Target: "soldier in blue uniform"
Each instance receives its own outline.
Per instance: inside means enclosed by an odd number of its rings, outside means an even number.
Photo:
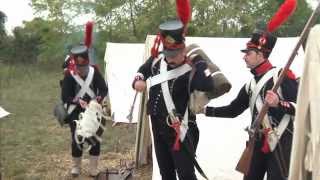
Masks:
[[[88,48],[83,45],[72,47],[71,51],[71,55],[75,62],[75,69],[68,70],[65,74],[62,84],[62,101],[67,104],[68,108],[68,114],[67,121],[70,127],[71,131],[71,135],[72,141],[71,145],[73,162],[71,172],[72,176],[76,176],[80,175],[82,154],[83,152],[81,146],[77,145],[74,134],[75,134],[76,125],[74,121],[79,119],[79,114],[85,110],[85,108],[90,101],[90,100],[95,99],[100,103],[107,94],[108,90],[106,83],[102,76],[96,67],[89,65]],[[91,176],[96,176],[98,173],[97,167],[98,163],[98,158],[100,154],[100,143],[96,140],[92,140],[96,143],[92,147],[89,152],[90,156],[89,163],[89,172]],[[85,85],[81,86],[76,79],[76,76],[81,78],[84,82],[84,84],[89,83],[88,89],[83,89],[83,93],[79,93]],[[90,82],[90,76],[90,72],[92,77]]]
[[[252,122],[255,120],[264,102],[268,104],[270,108],[267,114],[268,119],[273,129],[278,129],[277,134],[278,133],[280,141],[277,144],[275,149],[271,152],[266,143],[268,132],[264,131],[268,128],[264,127],[261,131],[266,133],[261,133],[261,136],[257,139],[250,168],[248,175],[244,177],[244,180],[262,180],[266,172],[267,174],[267,180],[284,180],[286,179],[289,162],[291,149],[293,125],[293,117],[295,113],[295,105],[298,87],[296,79],[291,71],[289,71],[280,87],[280,90],[276,93],[270,90],[273,86],[279,74],[279,69],[277,70],[271,63],[268,58],[276,42],[277,38],[267,31],[257,30],[252,34],[251,40],[247,44],[247,48],[241,51],[245,54],[243,58],[247,66],[253,75],[253,79],[242,87],[236,98],[227,106],[219,107],[205,107],[205,115],[212,117],[220,117],[233,118],[239,115],[248,108],[251,108]],[[280,167],[279,161],[277,157],[282,158],[282,162]],[[279,131],[283,128],[283,132]]]
[[[161,40],[164,50],[157,56],[151,56],[139,69],[133,83],[133,88],[138,91],[143,91],[148,87],[149,95],[149,99],[147,105],[147,114],[150,115],[156,155],[161,175],[163,180],[175,180],[177,175],[182,180],[193,180],[197,179],[195,173],[193,161],[199,138],[199,132],[196,121],[196,116],[190,110],[188,104],[190,95],[194,90],[205,91],[211,91],[214,87],[211,75],[206,62],[198,55],[191,60],[185,55],[187,54],[184,35],[184,26],[180,20],[173,20],[162,23],[159,27],[161,36],[156,37]]]

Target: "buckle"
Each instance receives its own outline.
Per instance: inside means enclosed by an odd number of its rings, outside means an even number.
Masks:
[[[171,110],[174,112],[169,112],[167,117],[166,118],[166,122],[169,127],[172,127],[174,123],[178,122],[176,121],[180,122],[179,118],[180,120],[179,116],[176,115],[175,110]]]

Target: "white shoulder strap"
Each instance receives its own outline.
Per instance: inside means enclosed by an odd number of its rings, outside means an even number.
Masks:
[[[263,124],[265,128],[271,128],[271,133],[269,134],[267,139],[271,152],[274,151],[281,137],[288,125],[290,121],[290,115],[286,114],[285,114],[277,127],[273,128],[272,127],[270,120],[267,116],[263,119]],[[261,96],[257,95],[255,103],[258,113],[262,109],[263,103]],[[273,81],[276,82],[278,78],[278,74],[280,70],[281,69],[274,69],[272,77],[273,77]],[[282,96],[282,94],[280,86],[278,89],[278,93],[281,98]],[[270,76],[269,80],[271,78]],[[262,79],[259,81],[260,82]]]
[[[89,68],[89,72],[87,77],[86,77],[85,81],[77,74],[72,74],[73,77],[80,86],[81,87],[80,91],[76,94],[75,98],[79,98],[83,97],[86,93],[93,99],[94,99],[96,95],[90,87],[90,85],[92,82],[94,74],[94,68],[90,66]],[[71,114],[76,107],[76,105],[73,105],[73,104],[69,106],[68,110],[68,114]]]
[[[175,110],[175,106],[171,95],[169,90],[168,81],[165,81],[161,83],[161,87],[163,94],[164,100],[167,110],[169,114],[173,113]],[[186,135],[188,128],[188,107],[187,107],[181,124],[180,129],[180,140],[183,141]],[[163,60],[161,60],[160,69],[160,74],[168,72],[167,71],[167,63]]]
[[[166,70],[161,72],[161,73],[155,76],[150,77],[147,81],[147,87],[150,88],[155,85],[174,79],[190,71],[191,71],[192,67],[188,64],[183,64],[183,65],[177,68],[173,69],[169,71]],[[164,60],[160,60],[162,61],[159,63],[163,64],[163,62],[166,64]]]
[[[153,59],[151,67],[151,72],[153,72],[153,68],[157,62],[158,62],[165,57],[164,56],[163,54],[159,54],[157,58]]]
[[[286,114],[285,114],[281,120],[278,126],[273,128],[267,115],[266,116],[263,120],[263,124],[265,128],[270,128],[272,133],[268,134],[268,142],[271,152],[275,149],[281,137],[288,125],[290,121],[290,115]],[[256,102],[256,106],[259,113],[262,108],[263,104],[262,100],[260,96],[258,96]]]
[[[279,71],[275,68],[269,70],[259,81],[257,84],[253,77],[252,81],[250,83],[250,88],[252,92],[252,95],[250,99],[250,104],[249,104],[251,111],[252,114],[253,112],[254,106],[257,98],[262,88],[264,87],[265,83],[273,77],[274,73],[278,72]]]
[[[252,81],[255,79],[250,79],[250,81],[245,84],[245,89],[247,93],[248,95],[249,93],[250,88],[251,84],[251,80]]]
[[[174,104],[169,90],[168,81],[165,81],[161,83],[161,86],[164,97],[165,103],[168,113],[170,113],[174,111],[175,110],[175,106]],[[160,65],[160,74],[168,72],[167,71],[167,63],[163,60],[161,60]]]

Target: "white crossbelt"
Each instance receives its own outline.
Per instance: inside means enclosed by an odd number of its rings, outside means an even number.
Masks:
[[[73,77],[80,86],[81,87],[80,91],[76,94],[75,98],[82,98],[86,93],[93,99],[94,99],[96,95],[90,87],[90,85],[92,82],[94,74],[94,68],[90,66],[89,68],[89,72],[87,77],[86,77],[85,81],[77,74],[72,74]],[[72,104],[71,104],[68,109],[68,114],[71,114],[74,110],[76,107],[76,105]]]
[[[250,99],[250,106],[251,112],[253,115],[254,104],[256,107],[258,112],[260,112],[262,108],[263,104],[263,102],[260,95],[259,95],[262,88],[265,84],[266,82],[272,78],[273,78],[274,83],[275,82],[278,75],[279,69],[274,68],[269,71],[260,79],[258,83],[256,83],[255,79],[252,79],[250,83],[250,88],[252,91],[252,95]],[[274,151],[281,137],[288,125],[290,120],[290,115],[286,114],[285,114],[281,120],[278,126],[271,129],[271,133],[269,134],[268,135],[268,142],[270,149],[271,152]],[[264,125],[268,128],[272,128],[270,121],[266,116],[263,120]],[[278,93],[281,98],[282,94],[280,86],[278,89]],[[248,93],[248,88],[246,84],[246,89]]]
[[[290,116],[291,115],[285,114],[281,120],[278,126],[273,128],[267,138],[271,153],[273,151],[274,151],[280,139],[288,125],[290,121]],[[262,100],[260,96],[258,96],[256,103],[257,110],[260,111],[262,108],[263,104]],[[272,128],[270,121],[267,116],[263,119],[263,122],[267,128]]]
[[[252,95],[250,99],[250,104],[249,104],[251,112],[252,115],[253,113],[254,105],[259,94],[261,90],[267,81],[271,79],[272,78],[274,73],[278,72],[275,68],[270,70],[259,80],[259,81],[257,84],[254,78],[250,81],[250,88],[252,92]],[[248,89],[245,90],[248,92],[249,92]],[[246,84],[246,88],[249,88],[247,86]]]
[[[155,85],[174,79],[192,70],[191,66],[189,64],[185,64],[177,68],[173,69],[169,71],[165,70],[167,71],[162,72],[159,74],[148,79],[147,82],[147,87],[150,88]],[[165,60],[160,60],[163,61]]]
[[[161,87],[163,94],[165,104],[170,118],[170,113],[171,115],[174,111],[175,113],[175,106],[170,93],[168,84],[168,80],[161,83]],[[180,140],[183,141],[186,135],[188,128],[188,107],[187,107],[183,117],[182,122],[180,126]],[[167,69],[167,63],[163,60],[161,60],[160,65],[160,74],[168,72]]]

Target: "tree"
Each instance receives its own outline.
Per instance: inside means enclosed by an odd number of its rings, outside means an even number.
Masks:
[[[7,37],[5,28],[6,16],[1,10],[0,12],[0,62],[6,59],[7,59],[7,50],[6,45],[8,41],[8,38]]]
[[[26,63],[24,64],[35,63],[37,60],[37,56],[39,51],[40,37],[34,31],[29,29],[29,28],[16,27],[13,31],[14,38],[12,42],[12,52],[11,50],[12,57],[10,61],[13,62]]]
[[[6,16],[1,10],[0,13],[0,39],[2,39],[5,35],[6,37],[5,24],[6,20]]]
[[[191,24],[195,35],[210,36],[248,37],[255,28],[256,23],[261,20],[267,23],[283,2],[283,0],[266,1],[264,0],[240,0],[236,1],[228,0],[217,0],[213,1],[207,0],[193,0],[193,20]],[[295,12],[291,18],[274,33],[278,36],[298,36],[311,13],[311,10],[305,0],[298,0],[298,5]]]
[[[158,25],[166,20],[171,19],[176,17],[175,0],[135,0],[97,0],[93,1],[73,0],[66,1],[56,0],[49,1],[45,0],[31,0],[33,9],[49,23],[41,26],[47,26],[50,30],[47,35],[51,35],[52,39],[48,36],[41,36],[41,42],[46,45],[51,44],[47,48],[42,45],[40,49],[43,58],[53,57],[48,54],[54,53],[54,57],[60,57],[62,53],[57,51],[67,44],[73,44],[78,42],[83,36],[83,26],[75,25],[73,21],[75,18],[89,14],[94,15],[96,33],[95,44],[98,49],[98,57],[102,57],[104,53],[106,41],[119,42],[144,42],[147,34],[156,34],[158,31]],[[271,1],[259,0],[190,0],[192,5],[192,19],[189,24],[188,31],[188,36],[228,37],[249,37],[255,28],[256,22],[261,18],[265,23],[272,17],[284,0],[275,0]],[[297,10],[291,18],[274,33],[276,36],[298,36],[311,13],[311,9],[304,0],[298,0],[298,5]]]

